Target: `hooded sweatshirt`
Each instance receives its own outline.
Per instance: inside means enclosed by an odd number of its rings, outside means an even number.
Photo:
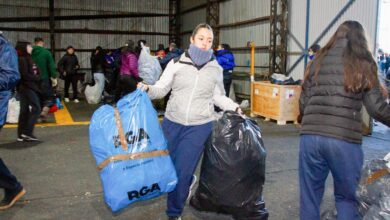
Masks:
[[[33,50],[31,56],[33,60],[36,64],[38,67],[40,74],[40,79],[42,80],[50,78],[48,77],[56,78],[58,75],[56,68],[56,65],[53,58],[51,54],[46,48],[39,46],[33,46]]]

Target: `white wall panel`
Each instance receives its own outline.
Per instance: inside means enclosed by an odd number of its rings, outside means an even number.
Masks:
[[[365,29],[368,40],[369,47],[374,51],[376,40],[376,33],[378,14],[377,10],[378,6],[378,0],[357,0],[352,5],[341,17],[338,21],[323,38],[319,43],[323,47],[334,33],[340,24],[347,20],[355,20],[360,22]],[[329,0],[325,1],[321,0],[311,0],[310,5],[309,38],[309,47],[344,6],[350,1],[348,0]],[[304,47],[305,43],[306,8],[306,0],[295,0],[290,2],[290,29],[292,33]],[[303,78],[304,67],[301,62],[300,65],[291,73],[294,78]],[[291,52],[299,52],[300,50],[297,44],[290,37],[288,43],[290,53]],[[294,63],[298,56],[296,55],[290,55],[288,59],[288,66],[290,66]]]

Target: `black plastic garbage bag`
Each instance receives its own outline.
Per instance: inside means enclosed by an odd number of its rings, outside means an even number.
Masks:
[[[199,185],[194,195],[190,201],[191,206],[200,211],[214,212],[232,215],[235,219],[244,220],[264,220],[268,219],[268,213],[262,195],[263,187],[265,179],[265,163],[266,153],[262,139],[260,129],[256,122],[250,119],[244,118],[233,112],[225,112],[221,119],[215,122],[212,133],[206,144],[205,150],[201,167],[201,171]]]
[[[361,215],[363,220],[386,220],[390,219],[390,170],[386,165],[389,161],[381,159],[377,159],[372,161],[363,169],[360,183],[357,191],[357,195],[359,203],[359,211]]]

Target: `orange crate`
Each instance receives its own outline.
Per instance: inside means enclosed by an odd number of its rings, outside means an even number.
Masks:
[[[272,84],[268,81],[260,81],[258,82],[253,82],[251,94],[252,101],[251,102],[251,116],[261,116],[268,120],[272,119],[277,121],[277,124],[283,125],[288,121],[293,121],[295,124],[299,113],[299,99],[301,91],[301,85],[280,85]]]

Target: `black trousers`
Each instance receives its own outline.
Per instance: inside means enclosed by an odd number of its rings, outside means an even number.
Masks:
[[[19,91],[20,101],[20,111],[18,125],[17,134],[18,132],[18,137],[22,134],[27,135],[29,136],[33,134],[34,125],[39,117],[41,112],[40,100],[38,95],[34,90],[28,89],[24,89]],[[29,105],[30,107],[31,105],[31,111],[30,109]]]
[[[67,74],[65,77],[64,93],[64,97],[67,98],[69,98],[69,88],[72,83],[73,99],[77,99],[78,92],[77,87],[78,78],[76,74]]]
[[[15,176],[12,175],[12,174],[4,163],[2,159],[0,157],[0,188],[6,189],[5,190],[5,194],[17,192],[22,187],[20,183],[18,181]]]

